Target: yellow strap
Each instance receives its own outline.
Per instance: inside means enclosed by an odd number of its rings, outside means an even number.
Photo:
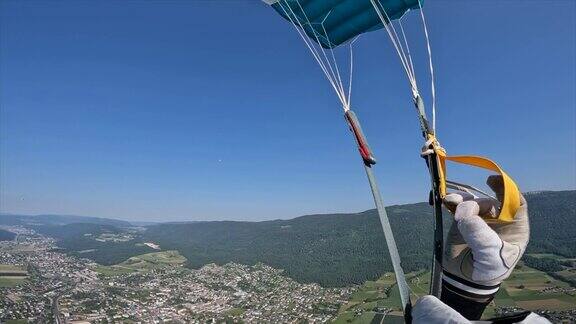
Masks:
[[[440,194],[443,199],[446,195],[446,160],[462,164],[469,165],[493,171],[499,174],[503,177],[504,189],[503,199],[501,209],[497,221],[508,222],[513,221],[515,215],[521,203],[520,198],[520,192],[515,182],[494,162],[486,158],[475,156],[447,156],[445,150],[439,146],[433,135],[429,135],[428,139],[434,139],[433,144],[433,148],[438,158],[440,166],[439,170],[440,186]]]

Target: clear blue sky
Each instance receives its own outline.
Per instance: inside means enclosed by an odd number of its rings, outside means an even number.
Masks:
[[[143,220],[254,220],[296,217],[305,213],[354,212],[372,208],[372,201],[356,148],[343,120],[338,102],[303,44],[287,22],[258,0],[198,1],[27,1],[5,0],[0,2],[0,192],[1,212],[73,214]],[[451,154],[473,153],[493,157],[514,177],[523,191],[572,189],[576,188],[576,50],[575,1],[429,1],[425,3],[437,78],[439,138]],[[357,43],[353,103],[379,161],[376,169],[386,204],[417,202],[426,199],[429,184],[424,164],[418,155],[421,139],[407,84],[386,35],[382,31],[366,34]],[[413,12],[405,19],[422,82],[427,74],[421,26]],[[478,184],[484,174],[455,167],[456,179]]]

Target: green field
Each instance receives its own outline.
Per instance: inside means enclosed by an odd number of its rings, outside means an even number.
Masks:
[[[25,282],[28,274],[24,266],[3,264],[0,264],[0,287],[11,287],[16,286]]]
[[[156,269],[167,267],[181,266],[188,260],[176,251],[161,251],[163,252],[148,253],[132,257],[121,263],[110,266],[105,266],[99,265],[94,268],[95,271],[105,276],[112,276],[135,272],[144,272]]]
[[[7,320],[4,322],[2,323],[9,324],[27,324],[28,322],[28,320],[24,319],[9,319],[11,320]]]
[[[17,272],[22,272],[25,276],[27,273],[27,272],[24,266],[18,265],[4,264],[0,264],[0,275],[5,272],[12,272],[10,273]]]
[[[0,276],[0,288],[5,287],[13,287],[21,284],[25,282],[27,278],[28,277],[6,277]]]
[[[381,316],[389,309],[395,310],[386,316],[385,323],[403,322],[399,293],[395,284],[395,277],[393,273],[387,273],[376,281],[367,281],[352,295],[351,299],[347,304],[343,305],[339,311],[339,315],[334,322],[337,323],[371,323],[377,316]],[[427,294],[429,283],[429,272],[421,271],[407,274],[407,280],[414,300],[423,295]]]
[[[45,250],[47,248],[42,248],[35,245],[20,243],[16,245],[6,246],[0,247],[0,251],[11,253],[21,253],[32,252],[41,250]]]
[[[240,308],[233,308],[225,312],[226,315],[231,316],[238,316],[242,315],[245,311],[244,309]]]
[[[576,294],[561,291],[562,288],[571,288],[568,283],[555,279],[541,271],[521,265],[513,273],[503,284],[495,299],[484,313],[484,319],[494,316],[496,307],[512,306],[528,310],[547,310],[558,311],[570,309],[576,309]],[[387,308],[394,310],[384,318],[384,323],[393,323],[402,320],[399,295],[395,282],[394,274],[388,273],[376,281],[369,281],[363,284],[353,295],[348,303],[342,306],[334,323],[371,323],[375,316],[385,312]],[[425,272],[407,273],[407,280],[411,290],[413,302],[419,297],[428,293],[430,272]]]
[[[576,309],[576,297],[575,293],[569,294],[558,290],[571,287],[568,283],[553,278],[547,274],[538,270],[524,266],[516,269],[512,275],[502,285],[507,295],[501,294],[494,301],[495,306],[516,306],[528,310],[546,309],[549,310],[559,310]]]

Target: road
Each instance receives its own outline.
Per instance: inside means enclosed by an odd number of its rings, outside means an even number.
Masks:
[[[52,308],[54,316],[54,323],[59,324],[65,324],[65,320],[62,319],[60,315],[59,305],[58,300],[60,296],[61,295],[56,295],[56,296],[52,298]]]

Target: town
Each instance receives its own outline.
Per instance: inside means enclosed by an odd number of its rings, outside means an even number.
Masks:
[[[326,288],[314,283],[300,283],[287,276],[283,271],[261,263],[247,265],[231,262],[221,265],[209,263],[196,270],[186,267],[187,259],[176,250],[165,250],[155,242],[144,242],[153,252],[133,256],[118,264],[104,265],[84,257],[90,249],[74,252],[62,250],[56,239],[35,231],[33,226],[3,225],[0,228],[15,235],[11,240],[0,241],[0,323],[218,323],[222,322],[317,323],[367,323],[401,316],[395,292],[395,279],[392,273],[386,273],[375,281],[367,281],[363,284],[336,288]],[[573,300],[576,288],[543,272],[522,264],[503,285],[502,292],[488,308],[485,315],[493,317],[520,312],[529,309],[545,316],[554,322],[573,321],[576,317]],[[429,271],[422,270],[409,274],[409,283],[414,299],[428,293]],[[90,239],[120,242],[133,239],[128,233],[120,232],[115,234],[87,235]],[[568,276],[573,270],[568,269],[555,274]]]
[[[53,239],[22,227],[12,226],[9,230],[19,234],[15,240],[0,242],[0,264],[20,270],[26,276],[1,285],[0,290],[5,297],[0,299],[0,320],[20,319],[24,322],[85,323],[143,322],[148,323],[172,322],[177,323],[200,323],[230,320],[246,322],[297,322],[304,321],[312,323],[328,322],[336,316],[340,307],[350,298],[355,288],[323,288],[316,284],[301,284],[283,275],[283,271],[261,264],[250,266],[231,263],[221,266],[210,264],[194,271],[182,266],[182,262],[171,262],[183,258],[176,252],[151,254],[147,257],[163,258],[165,262],[131,258],[132,263],[109,267],[100,266],[89,260],[67,255],[58,250]]]

